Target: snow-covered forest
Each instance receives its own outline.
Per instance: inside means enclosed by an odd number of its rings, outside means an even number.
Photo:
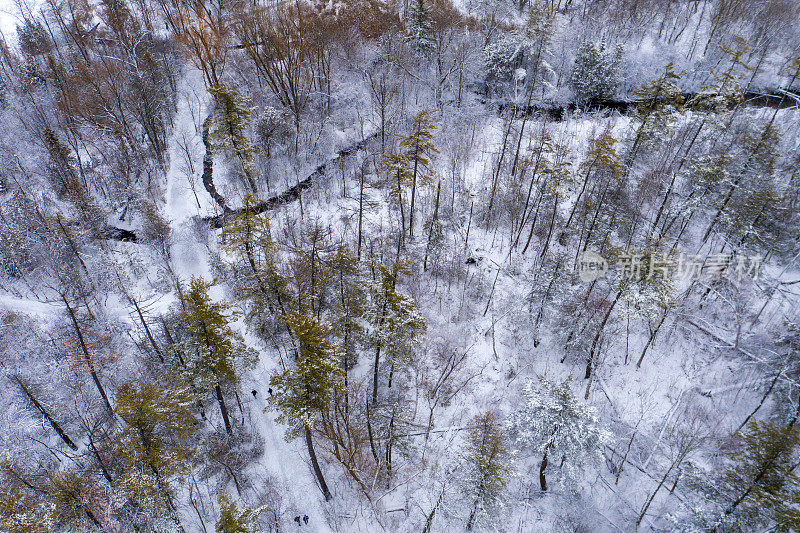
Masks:
[[[423,532],[800,531],[800,0],[19,0],[3,4],[0,28],[0,532]]]

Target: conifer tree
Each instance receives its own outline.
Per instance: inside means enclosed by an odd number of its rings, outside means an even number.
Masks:
[[[721,199],[717,199],[716,209],[702,241],[707,239],[718,223],[723,223],[725,232],[735,246],[740,246],[746,239],[754,237],[768,237],[764,222],[776,219],[779,197],[778,199],[777,184],[772,181],[778,160],[779,134],[771,122],[760,129],[749,133],[744,137],[742,158],[734,162],[732,176],[726,194]]]
[[[334,255],[329,260],[332,273],[332,280],[335,285],[331,292],[335,295],[330,301],[331,309],[331,325],[335,336],[339,339],[342,358],[342,366],[346,372],[356,366],[358,355],[357,346],[362,340],[364,327],[362,322],[367,298],[367,292],[363,278],[362,265],[355,254],[347,246],[340,246]]]
[[[403,206],[403,190],[411,187],[411,192],[408,229],[410,238],[413,238],[414,228],[414,215],[416,199],[417,185],[426,186],[434,182],[434,173],[431,167],[433,153],[439,153],[432,141],[435,127],[428,111],[422,110],[413,117],[411,132],[405,137],[399,137],[399,150],[395,153],[389,152],[384,158],[382,169],[382,173],[387,176],[390,186],[390,195],[397,198],[401,217],[402,230],[403,236],[405,231],[405,216]]]
[[[565,227],[565,231],[569,228],[574,216],[582,202],[594,207],[597,212],[602,206],[604,202],[588,202],[584,195],[596,188],[588,186],[596,181],[602,181],[609,187],[615,184],[619,185],[623,177],[623,165],[619,158],[615,145],[617,141],[610,129],[606,129],[589,141],[589,149],[586,160],[580,166],[579,171],[582,175],[582,184],[569,215]]]
[[[124,384],[117,390],[116,411],[125,424],[117,440],[116,454],[121,460],[124,470],[116,488],[120,495],[134,502],[142,520],[150,521],[167,514],[177,520],[173,489],[171,481],[184,475],[188,470],[193,451],[187,440],[195,430],[193,417],[189,409],[193,401],[192,395],[183,389],[166,387],[144,380],[136,384]]]
[[[430,53],[434,45],[434,39],[432,33],[432,24],[431,11],[425,0],[411,0],[406,24],[407,28],[407,39],[412,45],[415,52],[424,57]]]
[[[251,101],[238,93],[235,89],[220,84],[212,86],[208,89],[214,100],[214,110],[211,117],[214,128],[212,134],[212,141],[224,150],[232,151],[239,162],[239,166],[253,194],[257,194],[255,162],[255,149],[247,136],[247,131],[251,118],[252,110]]]
[[[432,141],[435,127],[427,111],[422,110],[413,117],[411,133],[400,141],[400,147],[410,168],[411,180],[411,197],[409,209],[409,235],[413,240],[414,230],[414,216],[417,185],[426,186],[432,184],[434,179],[434,173],[431,167],[431,157],[438,152]]]
[[[214,302],[207,292],[211,284],[198,278],[192,278],[188,291],[183,292],[181,317],[187,328],[190,338],[186,347],[195,356],[191,361],[189,372],[197,388],[212,387],[221,411],[226,431],[230,436],[233,432],[228,410],[224,399],[223,388],[236,387],[240,380],[241,374],[255,364],[255,354],[245,346],[229,325],[229,304]]]
[[[445,246],[445,230],[444,225],[439,217],[439,205],[441,193],[441,181],[437,184],[437,189],[433,215],[424,223],[424,229],[428,231],[428,236],[423,263],[423,271],[427,271],[428,267],[428,258],[432,258],[432,263],[435,267],[439,265]]]
[[[293,333],[296,350],[295,367],[276,371],[270,379],[270,385],[274,392],[269,401],[269,406],[281,412],[277,420],[288,424],[286,439],[293,439],[304,433],[306,443],[315,474],[326,501],[331,499],[331,494],[325,481],[314,450],[311,431],[315,424],[317,417],[327,410],[337,389],[343,389],[342,382],[343,371],[337,357],[337,347],[328,340],[331,330],[330,326],[311,315],[293,312],[285,318],[287,325]]]
[[[401,228],[400,235],[401,243],[405,240],[406,225],[405,216],[405,210],[403,200],[404,190],[412,183],[408,161],[404,154],[400,152],[387,151],[383,159],[381,169],[381,173],[386,176],[389,187],[389,197],[397,203],[400,219]]]
[[[97,216],[96,209],[91,198],[85,188],[86,181],[82,181],[75,168],[76,162],[68,147],[61,140],[51,127],[45,126],[41,134],[42,140],[48,153],[47,174],[56,192],[61,196],[66,198],[73,203],[83,216],[91,215]]]
[[[512,80],[517,69],[522,65],[524,57],[524,46],[519,40],[513,36],[502,36],[487,45],[484,51],[484,66],[486,70],[487,77],[490,81],[505,82]]]
[[[4,488],[0,492],[0,527],[11,533],[49,533],[53,531],[55,526],[54,513],[54,504],[42,502],[33,495],[25,492],[20,487]]]
[[[587,102],[607,100],[614,96],[620,83],[620,66],[622,49],[610,50],[604,41],[598,43],[587,41],[582,44],[577,53],[571,77],[571,81],[578,100],[582,102]]]
[[[674,112],[682,112],[684,101],[682,93],[676,83],[680,78],[680,74],[674,72],[672,62],[666,66],[663,74],[649,83],[643,85],[633,92],[634,96],[641,100],[637,107],[636,119],[639,123],[632,146],[628,154],[627,161],[628,167],[633,162],[642,144],[662,134],[668,130]]]
[[[588,457],[601,455],[602,447],[608,440],[606,434],[601,428],[593,408],[580,402],[571,391],[569,379],[561,383],[552,383],[542,378],[538,383],[531,381],[526,384],[523,390],[524,404],[511,415],[510,432],[522,450],[527,451],[541,457],[539,476],[541,491],[547,491],[546,469],[552,456],[561,459],[558,473],[559,481],[563,484],[577,479],[582,464]]]
[[[223,491],[218,498],[220,509],[220,515],[218,520],[215,525],[215,533],[250,533],[256,531],[253,522],[255,518],[264,508],[254,510],[246,507],[241,509],[229,495]]]
[[[548,8],[536,0],[530,7],[528,13],[528,19],[525,26],[524,37],[525,50],[527,55],[528,73],[531,94],[534,89],[541,87],[541,95],[544,96],[546,91],[553,88],[556,75],[548,61],[552,56],[551,43],[554,32],[554,19]]]
[[[525,254],[531,242],[536,228],[540,206],[544,205],[551,208],[547,235],[539,256],[544,258],[547,252],[558,212],[558,203],[566,197],[567,193],[566,189],[572,180],[568,158],[569,152],[567,146],[553,141],[547,131],[543,129],[538,142],[539,146],[533,164],[532,173],[515,240],[514,247],[518,245],[527,221],[531,220],[529,232],[522,253]],[[538,195],[535,207],[528,209],[531,200],[534,184],[540,183]],[[522,165],[530,166],[531,160],[525,160]]]
[[[375,357],[373,367],[373,380],[372,403],[377,403],[380,362],[380,356],[382,349],[393,370],[396,364],[407,364],[413,356],[413,351],[426,327],[424,319],[416,307],[412,299],[398,291],[397,286],[398,279],[401,274],[411,274],[403,261],[397,261],[390,268],[379,264],[380,282],[370,284],[371,300],[371,307],[367,312],[367,320],[370,326],[367,336],[369,342],[375,349]]]
[[[722,478],[721,495],[727,503],[724,509],[724,521],[735,520],[752,524],[754,528],[760,524],[766,527],[771,520],[779,530],[789,531],[800,529],[800,513],[795,505],[800,499],[800,477],[795,471],[797,462],[796,453],[800,444],[800,432],[796,425],[780,426],[768,422],[752,421],[742,434],[737,435],[736,446],[730,456],[731,464]]]
[[[269,220],[265,215],[255,213],[259,203],[251,194],[245,194],[242,206],[236,217],[231,218],[225,225],[222,232],[222,241],[225,249],[232,254],[242,266],[243,272],[237,277],[236,288],[243,297],[252,303],[249,319],[258,320],[258,315],[266,315],[267,311],[274,312],[276,306],[281,315],[285,315],[291,296],[287,289],[287,283],[278,269],[276,253],[276,246],[271,237]]]
[[[479,520],[492,514],[502,505],[505,491],[511,472],[511,454],[506,444],[502,428],[493,412],[486,412],[475,417],[472,423],[463,457],[467,469],[462,481],[464,491],[470,502],[471,508],[466,527],[470,532]]]
[[[98,486],[91,477],[85,473],[72,470],[66,470],[50,475],[46,486],[47,494],[46,499],[53,504],[56,524],[74,530],[83,530],[96,528],[103,529],[103,512],[108,508],[111,498],[107,488]]]
[[[77,315],[77,309],[71,306],[66,294],[62,294],[61,296],[76,334],[76,340],[73,344],[76,359],[85,365],[108,411],[112,413],[113,409],[106,391],[99,378],[97,371],[97,362],[90,352],[90,348],[95,348],[89,339],[80,324]]]
[[[329,261],[332,251],[329,241],[330,230],[316,220],[307,231],[303,232],[301,245],[296,249],[290,262],[291,280],[294,286],[295,304],[296,309],[301,313],[309,312],[319,317],[326,302],[326,295],[333,281]]]

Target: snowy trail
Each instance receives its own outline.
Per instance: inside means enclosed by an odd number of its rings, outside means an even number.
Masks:
[[[269,377],[275,364],[265,358],[262,351],[262,356],[246,382],[245,389],[251,388],[258,391],[258,399],[249,395],[248,404],[254,427],[264,438],[265,451],[259,462],[279,485],[283,493],[284,503],[283,510],[289,512],[287,518],[290,526],[295,526],[291,522],[295,515],[309,515],[309,524],[303,526],[303,530],[324,533],[333,531],[328,524],[324,513],[321,492],[313,477],[307,458],[307,452],[300,438],[288,443],[284,438],[285,427],[274,420],[276,412],[262,412],[269,385]]]
[[[207,101],[201,75],[196,69],[190,69],[179,82],[178,93],[178,103],[172,134],[169,139],[167,151],[170,163],[166,178],[166,188],[164,214],[172,223],[173,228],[197,215],[212,213],[214,207],[213,202],[204,189],[190,183],[190,177],[196,180],[202,170],[203,145],[198,123],[199,118],[204,111]]]
[[[49,317],[63,310],[65,308],[57,304],[45,303],[36,300],[23,298],[14,297],[6,294],[0,295],[0,307],[16,313],[28,315],[36,315],[42,317]]]
[[[189,178],[187,157],[191,157],[195,172],[193,177],[197,180],[202,169],[203,147],[198,120],[205,116],[207,100],[201,101],[201,95],[206,95],[200,73],[190,69],[181,81],[179,87],[180,98],[175,119],[175,126],[168,145],[170,164],[167,175],[167,182],[163,214],[170,222],[172,230],[171,255],[175,272],[183,281],[195,276],[212,279],[205,246],[194,229],[195,217],[215,214],[215,203],[202,185],[192,188]],[[253,429],[264,438],[265,452],[256,464],[265,470],[264,474],[276,483],[282,495],[283,526],[293,527],[292,519],[298,514],[309,516],[309,525],[303,525],[303,532],[331,533],[323,509],[322,496],[306,459],[307,453],[300,439],[288,443],[284,438],[285,428],[274,421],[275,412],[262,412],[269,385],[269,376],[277,364],[268,357],[272,351],[262,350],[258,365],[243,381],[243,394]],[[212,293],[215,298],[226,298],[219,286]],[[259,473],[253,476],[253,483],[258,484],[265,477]],[[258,390],[258,398],[253,398],[250,389]],[[239,322],[233,326],[241,330],[243,325]],[[255,340],[242,330],[246,339]],[[192,151],[188,153],[183,146],[189,146]]]

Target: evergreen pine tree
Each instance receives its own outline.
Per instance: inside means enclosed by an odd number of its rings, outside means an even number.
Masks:
[[[362,340],[364,327],[362,319],[365,311],[367,294],[362,266],[357,257],[348,247],[340,246],[333,257],[328,260],[331,267],[333,287],[331,292],[335,295],[331,299],[331,324],[334,335],[340,340],[340,347],[343,367],[346,371],[351,369],[357,364],[358,356],[357,346]]]
[[[745,135],[741,165],[737,168],[732,187],[722,199],[706,234],[710,234],[716,221],[720,223],[730,243],[735,247],[739,247],[748,242],[770,250],[770,243],[775,241],[773,222],[780,217],[780,186],[775,179],[775,173],[779,159],[780,136],[778,130],[770,122],[763,127]]]
[[[539,383],[530,380],[523,389],[524,404],[511,415],[510,433],[522,449],[542,458],[540,463],[539,478],[542,492],[547,490],[546,471],[551,457],[559,459],[558,474],[559,482],[564,485],[577,479],[583,462],[591,456],[599,456],[608,439],[605,432],[601,428],[595,412],[593,408],[580,402],[571,391],[569,379],[559,384],[554,384],[542,378]]]
[[[366,317],[370,327],[367,333],[368,343],[375,348],[376,352],[373,368],[373,404],[377,403],[380,362],[380,356],[382,349],[392,369],[399,364],[407,364],[411,360],[414,350],[426,328],[424,319],[411,298],[398,291],[397,286],[398,279],[401,274],[411,274],[403,261],[397,261],[390,268],[379,264],[380,279],[378,283],[370,283],[369,288],[371,295],[371,307],[367,310]]]
[[[49,476],[49,481],[46,487],[47,493],[46,499],[53,504],[55,522],[60,526],[76,531],[98,528],[103,529],[103,513],[108,508],[111,498],[107,487],[100,487],[88,473],[71,470],[65,470]]]
[[[317,418],[328,409],[336,389],[342,388],[342,370],[336,354],[336,346],[328,340],[331,330],[330,326],[311,315],[293,312],[285,317],[287,325],[293,333],[296,350],[295,367],[276,371],[270,379],[270,386],[275,392],[269,399],[269,405],[280,412],[278,420],[288,424],[287,439],[292,439],[304,433],[307,446],[314,470],[316,476],[326,500],[330,500],[331,495],[323,476],[313,446],[311,431]]]
[[[189,289],[182,294],[182,309],[181,316],[190,336],[185,348],[194,358],[190,359],[190,378],[198,389],[209,387],[213,388],[223,419],[226,431],[230,436],[233,432],[225,401],[223,389],[237,386],[243,373],[255,364],[255,354],[247,348],[230,326],[228,312],[230,305],[213,301],[207,292],[211,284],[199,278],[192,278]]]
[[[475,417],[472,423],[463,457],[466,468],[462,481],[463,489],[471,505],[470,513],[466,525],[466,530],[471,531],[478,522],[496,512],[503,502],[504,494],[511,472],[511,454],[507,447],[502,428],[493,413],[487,412]]]
[[[381,169],[381,174],[385,175],[390,188],[390,196],[397,201],[401,217],[401,232],[404,239],[406,227],[403,200],[404,189],[411,188],[408,229],[409,237],[413,238],[416,195],[418,185],[426,186],[433,183],[434,175],[431,165],[431,157],[438,152],[432,141],[435,127],[430,117],[430,112],[422,110],[413,117],[411,133],[405,137],[399,137],[399,148],[397,152],[388,152],[384,157]]]
[[[389,195],[390,199],[396,202],[400,216],[400,222],[401,226],[400,237],[401,241],[405,239],[406,224],[405,217],[405,210],[403,201],[404,191],[412,183],[408,160],[402,152],[397,152],[387,151],[383,159],[381,169],[381,173],[386,176],[386,180],[389,187]]]
[[[0,491],[0,527],[11,533],[49,533],[53,531],[55,526],[54,512],[55,508],[54,504],[42,501],[32,494],[23,490],[19,487],[3,487]]]
[[[518,37],[505,35],[498,38],[486,46],[484,53],[484,66],[486,70],[488,81],[506,82],[512,80],[516,71],[522,64],[524,56],[524,48]]]
[[[264,322],[277,311],[284,316],[287,306],[291,306],[291,296],[287,288],[287,283],[279,271],[276,246],[271,237],[269,221],[266,215],[255,213],[259,203],[252,195],[246,194],[240,211],[224,225],[222,232],[222,240],[224,248],[233,255],[239,268],[235,287],[243,299],[248,300],[251,304],[248,316],[250,323],[255,325],[257,331],[261,330]]]
[[[765,528],[772,522],[780,531],[792,531],[800,529],[800,512],[795,505],[800,499],[800,477],[795,471],[797,462],[796,453],[800,444],[800,432],[795,425],[781,426],[768,422],[752,421],[743,433],[737,435],[736,446],[730,455],[731,465],[724,474],[722,480],[723,499],[728,502],[724,509],[724,520],[751,523],[755,529],[760,525]]]
[[[116,399],[116,411],[125,424],[117,439],[116,454],[120,459],[124,469],[115,489],[120,496],[133,502],[140,516],[137,520],[148,522],[166,514],[177,520],[173,488],[170,481],[187,473],[193,451],[187,440],[195,430],[194,418],[189,409],[194,399],[185,389],[169,388],[144,380],[136,384],[124,384],[118,389]]]
[[[432,21],[430,7],[427,5],[426,0],[411,0],[406,24],[407,28],[407,39],[411,44],[415,52],[422,56],[427,56],[433,48],[434,42],[432,34]]]
[[[541,88],[541,94],[543,98],[547,90],[553,89],[556,78],[556,73],[548,62],[552,56],[551,43],[554,31],[554,20],[548,8],[537,1],[530,6],[524,32],[524,45],[528,68],[527,76],[532,89]]]
[[[211,117],[214,128],[212,132],[212,141],[224,150],[232,151],[237,159],[241,170],[253,194],[257,194],[255,162],[255,150],[246,134],[250,122],[252,111],[251,101],[238,93],[235,89],[220,84],[212,86],[208,89],[214,101],[214,110]]]
[[[218,520],[215,525],[215,533],[250,533],[256,531],[254,524],[254,519],[264,508],[254,509],[246,508],[240,509],[232,498],[228,494],[223,491],[218,498],[220,509],[220,515]]]
[[[609,187],[622,185],[624,173],[624,168],[615,147],[617,141],[608,127],[597,136],[589,140],[589,148],[586,161],[579,166],[579,175],[582,175],[582,183],[565,225],[565,230],[570,227],[573,217],[578,211],[579,207],[583,207],[585,212],[592,208],[599,212],[603,198],[602,191]],[[587,198],[584,194],[590,194],[594,191],[597,198]],[[599,182],[606,185],[598,187],[593,185]]]
[[[632,95],[641,100],[637,107],[636,119],[639,124],[636,130],[634,141],[627,158],[627,165],[631,164],[635,158],[638,150],[649,141],[662,135],[668,130],[672,119],[676,112],[682,112],[684,103],[683,95],[676,83],[680,78],[680,74],[674,72],[672,62],[666,66],[664,74],[635,90]]]
[[[433,183],[434,175],[431,165],[431,157],[438,152],[432,141],[435,127],[428,111],[422,110],[413,117],[411,134],[400,140],[400,147],[403,157],[403,162],[407,165],[406,169],[411,181],[411,196],[409,210],[409,237],[413,239],[414,229],[414,217],[417,186],[426,186]]]
[[[585,103],[589,102],[607,100],[613,98],[620,83],[620,66],[622,49],[618,47],[614,50],[609,49],[603,40],[598,43],[587,41],[582,44],[577,53],[571,77],[571,81],[578,100]]]

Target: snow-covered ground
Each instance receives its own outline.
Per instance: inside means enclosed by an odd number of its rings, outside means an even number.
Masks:
[[[168,320],[179,321],[180,291],[192,277],[215,282],[209,293],[215,301],[232,302],[238,313],[232,327],[258,355],[255,366],[241,377],[233,411],[235,423],[263,442],[263,451],[239,473],[247,481],[238,496],[248,506],[269,492],[282,531],[343,532],[462,531],[475,505],[466,486],[469,443],[477,416],[491,411],[503,427],[522,408],[523,388],[532,381],[567,382],[574,397],[591,409],[608,440],[587,453],[577,478],[556,482],[567,456],[549,458],[550,490],[539,490],[542,454],[515,448],[503,497],[476,530],[517,532],[667,530],[696,507],[697,491],[683,480],[703,468],[715,475],[741,423],[751,417],[786,422],[786,399],[771,390],[796,390],[789,366],[771,375],[766,360],[782,354],[774,333],[799,318],[798,261],[773,253],[762,268],[762,279],[727,285],[679,279],[670,290],[674,305],[661,307],[634,290],[614,299],[621,286],[602,279],[596,286],[574,275],[585,232],[604,212],[564,228],[588,194],[648,227],[662,204],[687,231],[669,233],[677,252],[712,254],[726,248],[719,221],[707,241],[702,234],[729,186],[725,208],[741,182],[720,170],[704,190],[697,177],[723,141],[738,157],[768,125],[776,129],[775,195],[788,195],[797,185],[800,110],[740,107],[730,122],[726,110],[674,112],[626,171],[595,179],[585,193],[580,188],[593,175],[592,144],[604,131],[613,138],[614,156],[622,165],[643,120],[634,111],[565,109],[562,119],[497,112],[510,87],[487,88],[482,47],[469,48],[463,100],[455,66],[434,93],[442,62],[426,71],[405,57],[385,59],[380,45],[351,43],[320,59],[336,66],[332,111],[327,111],[318,74],[300,126],[287,119],[274,151],[259,176],[262,197],[280,194],[346,147],[378,130],[378,85],[366,86],[370,74],[394,60],[391,77],[403,78],[391,94],[389,149],[407,132],[414,112],[428,108],[434,124],[431,178],[418,184],[414,237],[395,247],[409,205],[399,206],[375,139],[365,149],[336,160],[299,198],[266,212],[282,272],[304,283],[304,254],[330,254],[339,245],[352,251],[361,232],[363,284],[376,283],[376,267],[406,258],[411,272],[397,283],[425,318],[426,332],[407,360],[380,371],[380,386],[401,412],[403,434],[377,437],[379,452],[362,445],[370,479],[355,481],[318,432],[316,450],[334,499],[324,501],[303,438],[286,441],[286,428],[267,407],[272,374],[287,367],[293,339],[276,318],[278,334],[261,334],[247,317],[234,257],[221,246],[222,234],[201,220],[221,212],[201,181],[205,151],[201,129],[213,106],[202,73],[187,60],[177,77],[176,104],[166,142],[167,169],[159,173],[152,202],[169,228],[167,242],[117,242],[78,234],[80,250],[73,250],[90,290],[72,289],[98,360],[100,380],[113,390],[152,371],[140,317],[126,297],[134,297],[153,324],[157,344],[167,344]],[[91,384],[79,370],[85,358],[76,348],[66,286],[70,279],[54,266],[4,277],[0,303],[3,319],[3,375],[15,390],[4,399],[0,425],[10,458],[26,449],[72,460],[89,449],[84,412],[98,403]],[[686,22],[687,31],[668,44],[649,33],[623,51],[618,93],[623,96],[661,72],[668,61],[687,71],[679,89],[694,92],[711,82],[713,61],[694,49],[693,35],[704,34],[703,16],[695,11]],[[3,149],[20,147],[27,170],[15,185],[49,213],[73,210],[63,194],[52,192],[53,157],[36,138],[3,131]],[[568,105],[576,98],[568,77],[579,44],[572,19],[580,14],[568,10],[554,15],[553,49],[561,62],[547,105]],[[202,483],[200,510],[188,496],[197,480],[181,485],[177,510],[186,532],[202,531],[218,520],[217,490],[235,493],[239,483],[221,486],[213,476]],[[543,134],[567,152],[568,176],[551,197],[530,175]],[[243,57],[235,56],[225,82],[254,93],[254,123],[267,105],[280,105]],[[245,187],[233,161],[218,149],[214,159],[214,183],[231,207],[239,207]],[[67,128],[52,118],[91,176],[112,174],[102,143],[75,142]],[[447,37],[493,41],[495,31],[517,38],[526,19],[515,7],[502,26],[459,31]],[[782,55],[764,53],[751,86],[774,88],[786,83]],[[374,346],[365,341],[358,364],[348,374],[349,385],[370,400]],[[44,412],[52,407],[68,431],[82,437],[75,457],[55,436]],[[12,383],[18,376],[29,377],[48,400],[33,409]],[[20,8],[7,0],[0,4],[0,30],[11,44]],[[602,247],[625,247],[626,226],[613,216]],[[70,106],[58,97],[37,95],[46,121]],[[141,216],[119,221],[118,210],[108,209],[102,220],[145,234]],[[325,250],[305,251],[303,237],[313,227],[325,233]],[[27,95],[14,97],[4,112],[29,119]],[[429,250],[428,232],[436,221],[442,224],[443,251]],[[691,431],[703,436],[686,455],[674,460]],[[615,203],[597,192],[609,183],[623,183]],[[397,438],[391,478],[381,454]],[[453,4],[463,14],[488,8],[466,0]],[[512,211],[530,184],[530,210]],[[557,282],[548,283],[556,256],[564,267]],[[222,423],[215,409],[203,430],[209,432]],[[608,27],[608,34],[624,42],[625,28]],[[510,159],[519,146],[519,165],[512,176]],[[585,379],[587,345],[591,345],[590,379]],[[552,211],[552,236],[542,231]],[[795,235],[790,219],[780,236]],[[751,229],[760,223],[760,212],[747,221]],[[452,374],[440,374],[457,358]],[[358,317],[365,330],[377,327]]]

